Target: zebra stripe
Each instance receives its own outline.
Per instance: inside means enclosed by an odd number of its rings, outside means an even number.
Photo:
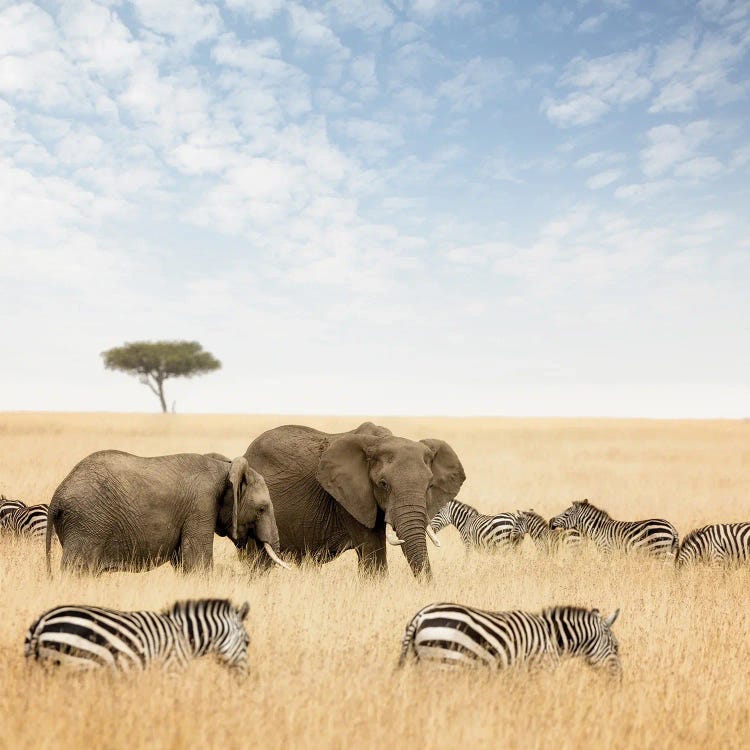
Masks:
[[[687,563],[701,562],[718,563],[744,563],[750,559],[750,523],[729,523],[708,525],[694,530],[687,534],[683,540],[677,556],[676,563],[681,566]]]
[[[424,607],[411,619],[404,633],[399,666],[403,666],[411,650],[417,661],[434,661],[447,665],[482,665],[497,669],[503,669],[519,663],[537,664],[547,659],[554,666],[565,656],[581,656],[592,667],[607,670],[612,676],[621,677],[621,670],[617,641],[610,628],[620,610],[607,619],[601,618],[599,611],[567,606],[548,608],[537,614],[521,611],[492,612],[452,603],[436,603]]]
[[[512,544],[519,544],[527,533],[538,548],[548,552],[561,546],[578,546],[581,540],[579,532],[574,529],[564,530],[560,529],[552,530],[546,520],[532,509],[525,511],[518,510],[516,514],[516,525],[511,533],[510,540]]]
[[[169,670],[184,669],[191,659],[212,653],[224,664],[239,673],[247,673],[247,647],[249,638],[243,622],[250,608],[246,602],[238,610],[227,600],[217,599],[179,601],[161,613],[146,611],[124,612],[92,606],[62,605],[47,611],[32,624],[25,638],[24,652],[26,657],[82,669],[109,668],[122,671],[142,670],[153,664],[159,664]]]
[[[28,506],[21,504],[6,511],[0,518],[0,529],[5,530],[17,535],[29,536],[33,538],[44,539],[46,535],[48,508],[47,504]]]
[[[430,524],[431,529],[436,532],[451,524],[457,528],[466,546],[492,547],[513,546],[511,535],[517,521],[515,514],[511,513],[504,513],[496,515],[482,515],[473,507],[456,500],[451,500],[440,510],[432,520]]]
[[[0,495],[0,529],[4,524],[4,518],[12,512],[20,508],[26,507],[25,503],[15,500],[8,500],[4,495]]]
[[[644,551],[655,556],[675,556],[679,546],[677,532],[673,525],[664,519],[653,519],[631,522],[614,520],[604,511],[585,501],[575,502],[561,514],[550,520],[550,529],[576,529],[584,539],[589,539],[605,550],[619,549],[627,551]]]

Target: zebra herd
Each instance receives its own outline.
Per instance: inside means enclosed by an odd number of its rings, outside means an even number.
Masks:
[[[160,613],[144,611],[124,612],[92,606],[58,606],[42,614],[31,626],[25,638],[24,651],[26,658],[64,664],[84,669],[107,667],[124,671],[141,670],[157,662],[170,671],[184,668],[190,659],[210,654],[241,676],[247,673],[249,637],[245,625],[249,604],[237,608],[226,599],[181,600]],[[537,614],[521,611],[492,612],[452,603],[433,603],[419,610],[408,623],[402,642],[400,667],[412,653],[417,661],[436,661],[448,666],[471,663],[503,668],[518,663],[556,665],[564,656],[580,656],[587,664],[620,679],[622,672],[617,642],[611,628],[620,611],[603,618],[598,611],[575,607],[550,607]],[[620,550],[674,558],[678,566],[695,561],[744,562],[750,559],[750,523],[714,524],[689,532],[680,546],[676,529],[663,518],[632,522],[615,520],[587,500],[576,502],[548,522],[533,510],[487,515],[457,500],[451,500],[431,521],[428,532],[435,534],[449,525],[455,526],[466,546],[490,549],[517,547],[527,534],[539,549],[548,552],[588,540],[605,551]],[[43,539],[47,521],[47,505],[29,505],[2,497],[0,501],[0,531]]]
[[[576,546],[587,540],[603,551],[643,552],[655,557],[672,558],[678,567],[691,562],[723,563],[727,564],[748,562],[750,558],[750,523],[713,524],[693,530],[686,535],[681,544],[675,527],[666,519],[650,519],[632,522],[615,520],[605,511],[586,500],[573,502],[566,510],[548,521],[532,510],[500,513],[496,515],[483,515],[471,506],[453,499],[431,521],[430,527],[435,533],[452,524],[458,530],[465,546],[483,549],[516,548],[527,534],[537,547],[545,551],[552,551],[561,546]]]

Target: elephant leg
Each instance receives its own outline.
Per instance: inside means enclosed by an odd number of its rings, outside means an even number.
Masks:
[[[79,543],[73,540],[66,540],[66,544],[63,548],[61,560],[61,569],[67,573],[98,575],[102,572],[103,568],[99,549],[86,540]]]
[[[186,523],[182,532],[180,547],[177,553],[181,560],[181,569],[185,574],[199,570],[210,570],[213,566],[213,541],[214,531],[213,527],[204,528],[206,524],[200,525],[192,523]]]
[[[360,574],[365,576],[382,575],[387,574],[388,570],[385,542],[379,543],[366,543],[358,545],[356,548],[358,559],[358,569]]]

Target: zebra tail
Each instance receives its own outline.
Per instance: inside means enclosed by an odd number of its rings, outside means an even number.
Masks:
[[[414,617],[406,628],[402,641],[402,649],[397,667],[401,668],[405,665],[410,649],[414,647],[414,640],[418,625],[418,618]]]

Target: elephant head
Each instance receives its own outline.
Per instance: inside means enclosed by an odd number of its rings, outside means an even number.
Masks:
[[[262,476],[251,468],[244,457],[237,457],[229,463],[226,484],[216,521],[216,533],[221,536],[228,536],[238,549],[244,549],[251,538],[264,549],[273,562],[285,568],[290,567],[280,559],[279,534],[268,489]],[[218,453],[208,457],[224,460]]]
[[[361,429],[332,439],[321,453],[316,476],[320,484],[353,517],[368,528],[375,528],[376,524],[388,524],[393,528],[407,560],[414,574],[431,575],[426,546],[427,522],[450,500],[456,496],[465,478],[463,467],[455,452],[446,442],[431,439],[415,441],[393,436],[384,429],[376,433]]]

